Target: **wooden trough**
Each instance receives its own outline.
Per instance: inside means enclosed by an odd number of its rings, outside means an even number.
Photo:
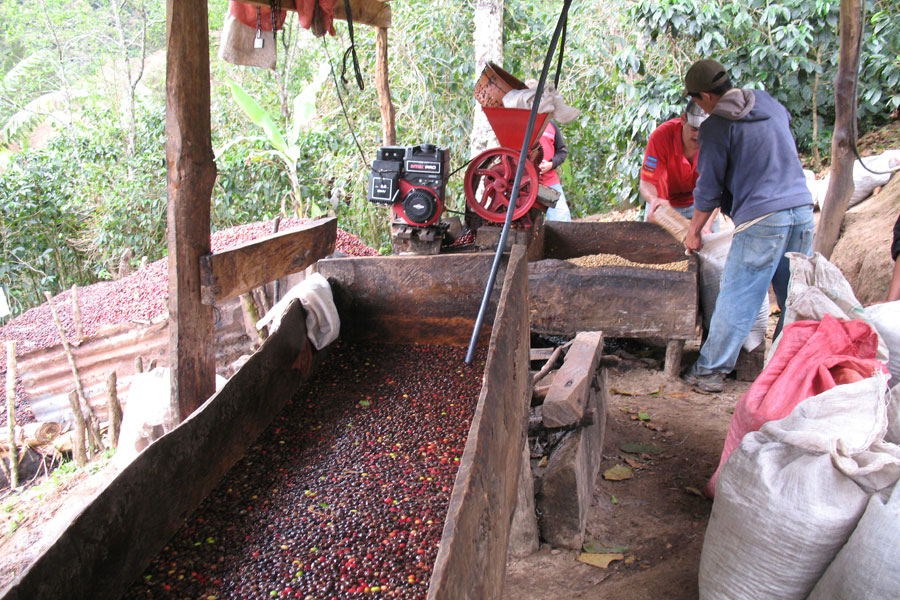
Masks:
[[[64,598],[71,599],[116,599],[139,577],[147,565],[310,376],[327,352],[313,350],[305,332],[305,313],[296,301],[286,314],[279,329],[223,387],[174,430],[153,443],[107,485],[43,554],[4,591],[4,599]],[[499,276],[482,338],[488,346],[482,386],[455,481],[428,590],[428,598],[495,598],[500,596],[505,569],[507,545],[526,430],[530,389],[527,305],[527,265],[523,247],[515,247]],[[330,280],[342,322],[343,338],[374,339],[385,342],[465,345],[468,341],[493,256],[487,253],[453,256],[331,259],[318,262],[320,272]]]
[[[545,222],[544,228],[543,252],[538,260],[529,264],[529,307],[531,330],[539,334],[573,336],[580,331],[602,331],[605,338],[660,338],[667,341],[665,372],[671,376],[678,374],[684,342],[698,337],[699,315],[698,264],[695,256],[685,257],[683,246],[657,224],[639,222]],[[580,267],[565,260],[594,254],[613,254],[648,267],[616,266]],[[677,262],[688,259],[688,268],[685,272],[655,269],[651,265]]]

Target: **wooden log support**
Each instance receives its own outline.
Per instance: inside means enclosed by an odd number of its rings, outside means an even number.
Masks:
[[[216,176],[216,169],[211,139],[209,57],[208,6],[207,0],[167,0],[166,145],[167,173],[167,232],[169,280],[168,309],[170,317],[169,334],[169,363],[171,375],[173,413],[177,422],[183,421],[215,391],[214,321],[213,308],[201,302],[200,257],[210,253],[210,213],[211,195]]]
[[[7,432],[7,438],[9,449],[9,474],[10,490],[18,487],[19,478],[18,467],[18,450],[15,439],[16,417],[15,407],[16,391],[16,341],[6,341],[6,348],[7,359],[6,380]]]
[[[113,449],[117,449],[123,414],[122,408],[117,395],[117,376],[115,371],[111,371],[107,379],[107,395],[109,428],[109,441],[110,445]]]
[[[83,324],[81,316],[78,289],[78,285],[73,285],[71,289],[72,294],[73,312],[73,316],[76,328],[75,341],[76,346],[80,345],[84,338],[83,331]]]
[[[549,390],[542,406],[543,423],[545,428],[555,428],[568,426],[577,423],[583,418],[591,392],[591,385],[599,364],[603,348],[603,336],[601,332],[591,331],[577,334],[562,366],[559,370]]]
[[[290,274],[299,272],[334,252],[337,232],[337,218],[331,217],[310,223],[294,230],[273,234],[259,240],[215,254],[206,254],[200,258],[201,297],[204,304],[213,305]]]
[[[542,478],[540,490],[536,498],[541,537],[553,546],[580,550],[583,544],[588,512],[593,498],[594,487],[602,458],[603,440],[606,422],[606,413],[609,402],[606,369],[601,369],[597,374],[591,387],[587,409],[595,415],[593,424],[570,432],[553,450]]]
[[[395,108],[392,101],[389,84],[388,49],[388,28],[379,26],[376,31],[375,78],[375,83],[382,123],[382,142],[384,146],[392,146],[396,144]]]
[[[74,427],[75,437],[72,451],[77,467],[84,467],[87,463],[87,456],[85,448],[86,428],[85,420],[79,406],[79,402],[77,394],[74,390],[68,394],[68,399],[74,415]]]
[[[676,378],[680,375],[683,350],[686,341],[682,339],[676,339],[667,341],[664,368],[664,375],[669,378]]]

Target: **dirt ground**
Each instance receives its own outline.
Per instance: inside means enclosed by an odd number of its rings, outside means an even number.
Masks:
[[[585,543],[594,545],[594,552],[619,552],[625,557],[603,569],[577,561],[579,551],[555,549],[543,544],[537,553],[526,558],[508,560],[504,598],[542,600],[587,598],[596,599],[692,599],[698,597],[697,576],[703,538],[712,504],[700,492],[717,465],[735,401],[748,389],[751,383],[728,380],[723,394],[707,395],[694,392],[679,380],[668,380],[658,367],[609,372],[610,404],[601,466],[587,523]],[[603,479],[604,472],[621,463],[633,467],[633,477],[619,481]],[[639,455],[622,451],[622,444],[643,444],[658,447],[660,453]],[[640,355],[663,360],[664,348],[648,348]],[[684,365],[697,358],[695,352],[685,352]]]

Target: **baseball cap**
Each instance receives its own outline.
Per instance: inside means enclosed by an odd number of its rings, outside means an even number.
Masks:
[[[692,100],[688,102],[685,111],[687,123],[695,128],[699,128],[702,123],[710,116],[698,105]]]
[[[685,75],[685,89],[682,96],[693,94],[698,94],[702,92],[709,92],[728,80],[728,74],[723,65],[712,59],[702,59],[693,63]]]

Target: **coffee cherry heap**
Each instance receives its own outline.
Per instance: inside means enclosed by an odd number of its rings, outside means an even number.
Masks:
[[[341,341],[314,377],[299,392],[180,529],[123,598],[259,599],[286,598],[316,599],[369,597],[424,598],[438,548],[451,492],[482,383],[485,349],[478,352],[472,366],[464,364],[465,348],[427,345],[360,345]]]

